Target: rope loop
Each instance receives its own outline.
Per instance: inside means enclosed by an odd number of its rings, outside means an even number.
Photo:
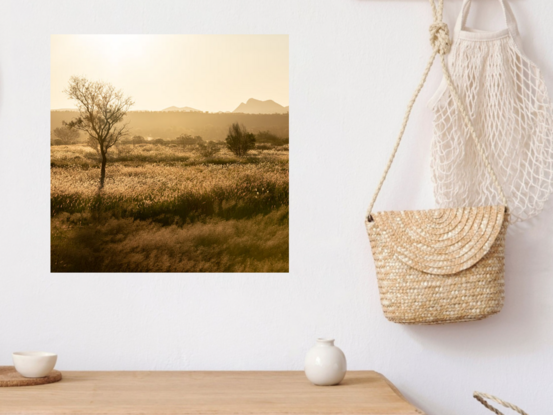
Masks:
[[[494,396],[479,392],[473,392],[473,397],[480,402],[480,403],[493,412],[498,415],[504,415],[499,410],[489,404],[486,400],[487,399],[491,400],[502,405],[507,408],[511,409],[516,412],[522,415],[529,415],[520,408],[514,405],[504,401]]]
[[[437,21],[432,24],[429,28],[430,34],[430,42],[435,53],[442,55],[448,54],[451,48],[451,41],[449,35],[449,30],[447,24],[442,21]]]

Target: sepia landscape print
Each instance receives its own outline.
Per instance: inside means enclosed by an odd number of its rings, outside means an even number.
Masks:
[[[51,272],[288,272],[289,244],[288,214],[289,208],[288,35],[52,35],[51,45]]]

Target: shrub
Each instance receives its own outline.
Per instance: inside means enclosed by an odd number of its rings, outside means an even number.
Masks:
[[[54,145],[67,145],[75,143],[79,139],[80,135],[79,130],[69,128],[65,126],[56,129],[52,133],[53,139]]]
[[[233,123],[231,127],[229,127],[229,131],[225,141],[228,149],[238,156],[241,157],[245,156],[249,150],[255,148],[256,139],[254,134],[248,132],[245,126],[241,125],[237,123]]]
[[[198,145],[203,143],[204,141],[202,137],[198,136],[193,136],[189,134],[182,134],[175,139],[176,142],[184,147],[191,145]]]
[[[134,135],[131,140],[133,144],[133,145],[138,144],[144,143],[146,141],[144,137],[139,135]]]
[[[268,131],[262,131],[256,134],[256,142],[258,143],[262,143],[271,144],[275,146],[279,146],[286,145],[290,142],[288,138],[281,138],[272,133]]]
[[[219,153],[220,149],[219,145],[211,141],[206,144],[199,144],[198,147],[198,151],[201,156],[205,158],[209,158],[212,157],[218,153]]]

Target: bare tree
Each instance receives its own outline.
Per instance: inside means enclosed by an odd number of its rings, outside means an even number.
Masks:
[[[128,135],[128,125],[121,123],[127,112],[134,103],[130,97],[125,97],[121,90],[116,90],[114,86],[108,83],[98,81],[93,82],[81,77],[71,77],[68,88],[64,91],[70,99],[76,100],[80,116],[68,123],[64,122],[67,127],[85,132],[89,135],[88,144],[97,151],[101,157],[100,190],[104,185],[108,152],[119,140]]]

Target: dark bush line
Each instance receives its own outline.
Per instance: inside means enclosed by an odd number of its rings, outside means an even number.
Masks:
[[[111,218],[101,223],[80,220],[67,215],[59,217],[52,221],[51,251],[51,272],[287,272],[289,255],[288,208],[283,207],[266,215],[258,215],[250,219],[222,221],[217,219],[183,226],[163,226],[150,221],[139,221],[128,218],[124,219]]]
[[[281,164],[287,164],[288,160],[275,159],[261,155],[262,156],[249,156],[242,158],[214,157],[210,157],[202,159],[195,159],[191,160],[186,156],[163,159],[158,159],[154,161],[138,157],[128,157],[114,158],[112,162],[129,167],[137,167],[149,163],[155,163],[160,165],[190,167],[188,166],[207,165],[212,164],[216,165],[249,164],[258,164],[269,161]],[[82,158],[75,159],[57,160],[51,162],[51,168],[79,168],[84,170],[100,168],[100,163],[96,161]]]
[[[206,218],[215,217],[227,220],[248,218],[260,214],[266,214],[275,209],[284,206],[289,206],[288,188],[278,188],[274,185],[266,184],[268,193],[248,197],[237,200],[226,197],[224,191],[217,191],[204,195],[182,195],[172,200],[159,202],[142,200],[137,202],[119,196],[107,196],[99,194],[94,198],[83,197],[77,194],[58,195],[51,198],[51,216],[54,217],[65,212],[69,214],[80,213],[91,213],[97,218],[101,218],[107,215],[111,217],[122,218],[131,218],[141,220],[151,220],[165,225],[174,224],[192,223]]]

